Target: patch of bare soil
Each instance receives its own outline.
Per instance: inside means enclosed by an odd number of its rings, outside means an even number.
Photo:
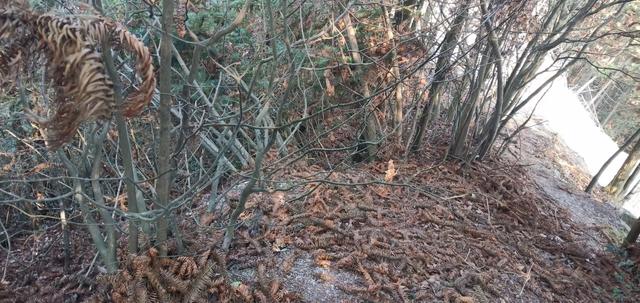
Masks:
[[[610,228],[621,231],[626,231],[628,227],[621,218],[619,209],[608,203],[606,194],[597,188],[593,196],[584,192],[584,189],[590,181],[591,177],[582,158],[565,145],[560,137],[540,126],[533,129],[529,129],[522,132],[517,144],[510,151],[510,158],[527,167],[528,172],[545,195],[558,203],[558,205],[568,210],[573,220],[584,227],[599,230],[606,228]]]

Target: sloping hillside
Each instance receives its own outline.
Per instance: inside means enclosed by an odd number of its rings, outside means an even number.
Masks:
[[[535,109],[534,116],[538,118],[537,124],[543,125],[544,129],[557,134],[561,141],[581,159],[576,158],[572,163],[576,163],[582,160],[588,173],[592,176],[596,174],[605,162],[620,148],[596,123],[593,119],[593,115],[586,110],[575,93],[568,87],[566,77],[562,74],[550,86],[538,102],[529,104],[526,111],[520,112],[520,117],[526,117]],[[604,186],[609,183],[628,155],[622,151],[611,163],[599,179],[599,184]],[[640,197],[634,197],[623,206],[636,217],[640,217]],[[552,70],[542,73],[534,82],[532,87],[536,87],[548,79],[556,71]],[[540,68],[545,71],[552,60],[547,60],[547,65]]]

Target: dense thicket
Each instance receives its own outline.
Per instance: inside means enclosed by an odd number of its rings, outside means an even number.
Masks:
[[[63,1],[0,1],[0,113],[4,132],[0,137],[0,162],[3,166],[0,188],[1,208],[11,224],[3,227],[6,235],[59,221],[64,231],[68,222],[85,224],[108,272],[120,269],[117,249],[123,239],[131,255],[153,246],[159,250],[139,260],[155,269],[126,276],[126,281],[150,280],[159,294],[193,299],[195,286],[170,290],[171,294],[162,293],[170,276],[159,277],[163,265],[154,263],[156,255],[188,251],[179,222],[189,217],[189,206],[207,192],[210,213],[232,206],[229,216],[217,219],[226,234],[216,249],[229,250],[248,198],[255,193],[286,191],[301,187],[312,194],[314,184],[325,182],[326,175],[297,181],[277,177],[284,170],[299,163],[331,170],[392,153],[400,160],[414,157],[437,142],[447,145],[446,160],[481,161],[498,155],[526,125],[529,116],[518,114],[538,101],[556,78],[569,75],[570,82],[594,106],[601,122],[607,125],[637,98],[638,46],[638,4],[625,0],[579,0],[377,1],[212,1],[98,1],[89,4]],[[209,282],[214,262],[206,259],[199,261],[201,272],[170,270],[199,283]],[[227,204],[221,190],[238,190],[237,203]],[[196,263],[187,259],[167,267]]]

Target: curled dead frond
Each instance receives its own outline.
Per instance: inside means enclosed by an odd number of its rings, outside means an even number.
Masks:
[[[55,149],[70,140],[82,122],[101,119],[109,119],[114,110],[119,110],[127,117],[132,117],[140,113],[143,108],[147,106],[153,95],[156,81],[151,58],[148,48],[123,26],[118,23],[99,16],[65,17],[52,14],[39,14],[11,1],[0,1],[0,30],[0,73],[5,74],[21,61],[44,58],[48,66],[49,76],[53,79],[55,94],[50,109],[52,113],[46,119],[28,111],[27,116],[47,129],[49,147]],[[133,53],[140,85],[127,96],[122,108],[116,108],[112,81],[102,61],[102,40],[109,41],[111,47]]]
[[[136,70],[137,74],[140,78],[140,85],[126,99],[122,109],[121,109],[125,117],[132,117],[140,113],[150,102],[154,92],[156,84],[156,80],[151,56],[148,48],[121,24],[101,17],[97,17],[84,23],[93,39],[98,43],[103,39],[109,40],[111,44],[134,55],[136,63]]]

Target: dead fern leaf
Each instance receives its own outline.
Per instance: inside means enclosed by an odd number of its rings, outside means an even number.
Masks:
[[[190,278],[196,274],[198,270],[198,266],[194,260],[190,257],[180,256],[177,260],[171,270],[174,274],[183,279],[187,279]]]
[[[51,117],[40,117],[27,110],[27,117],[47,128],[47,140],[51,149],[55,149],[71,139],[78,128],[85,121],[109,119],[114,110],[120,110],[127,117],[133,117],[149,104],[153,95],[156,83],[153,65],[148,48],[123,26],[118,23],[100,16],[59,16],[52,14],[41,14],[31,10],[26,5],[13,1],[2,1],[0,9],[0,73],[6,74],[20,62],[27,60],[34,61],[43,56],[48,66],[49,75],[54,81],[55,95],[51,104],[52,113]],[[136,62],[136,70],[139,81],[137,89],[127,96],[122,108],[115,108],[113,84],[102,62],[101,46],[106,39],[113,47],[133,54]],[[96,13],[95,10],[85,10],[89,13]]]

